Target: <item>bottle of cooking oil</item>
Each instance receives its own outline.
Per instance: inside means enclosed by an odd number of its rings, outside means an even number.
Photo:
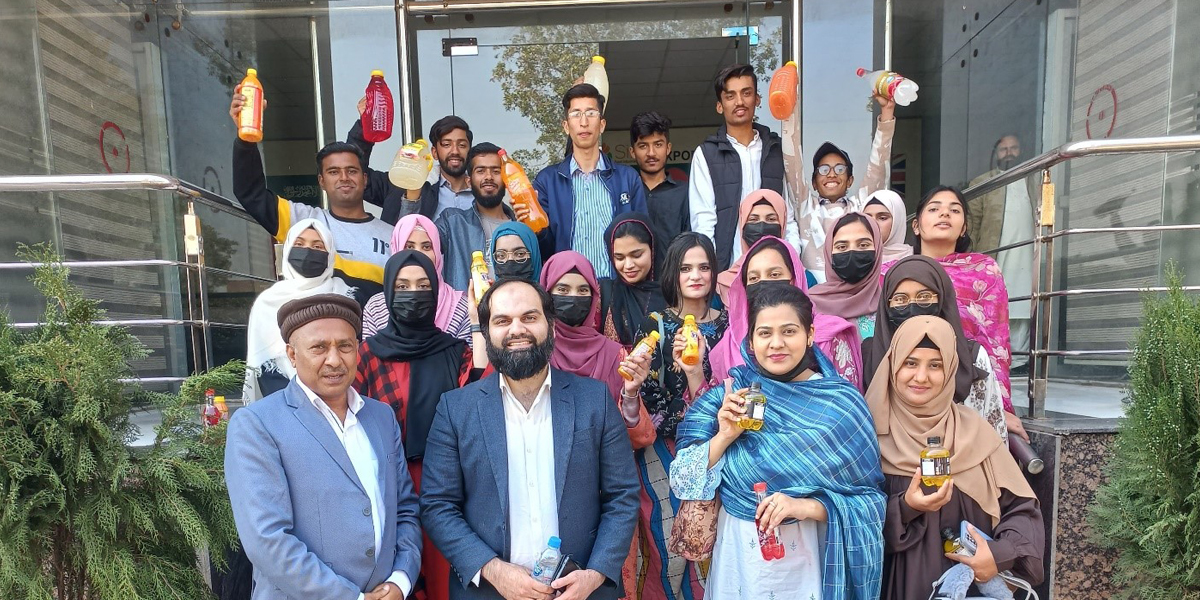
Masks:
[[[942,439],[936,435],[927,439],[928,446],[923,449],[920,455],[920,462],[922,481],[924,485],[932,487],[939,487],[949,480],[951,475],[950,458],[950,451],[942,446]]]
[[[761,430],[764,424],[765,414],[765,410],[767,399],[761,390],[761,382],[753,382],[749,390],[743,397],[746,401],[745,408],[745,413],[739,420],[738,424],[741,428],[751,430]]]
[[[941,530],[941,535],[943,542],[944,553],[951,554],[959,553],[963,547],[958,537],[952,528],[947,527]]]
[[[474,297],[474,301],[477,305],[481,301],[484,294],[490,287],[490,283],[488,279],[488,269],[482,251],[474,251],[472,254],[472,262],[470,270],[473,284]]]

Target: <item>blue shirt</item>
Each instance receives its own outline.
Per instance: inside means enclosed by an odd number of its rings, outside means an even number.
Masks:
[[[602,154],[594,170],[587,173],[583,172],[574,158],[570,159],[570,167],[574,206],[574,225],[571,247],[589,260],[594,268],[597,279],[611,278],[612,268],[604,238],[604,231],[613,219],[612,200],[599,174],[605,167],[605,159]]]

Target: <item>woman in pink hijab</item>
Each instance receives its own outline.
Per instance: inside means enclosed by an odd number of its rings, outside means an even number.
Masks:
[[[729,269],[717,275],[717,293],[723,303],[728,303],[728,292],[740,269],[745,256],[751,246],[767,235],[786,240],[787,209],[784,198],[777,192],[767,189],[759,189],[749,193],[740,203],[738,225],[740,251],[734,254],[735,260]]]
[[[729,313],[729,325],[724,336],[711,351],[710,359],[714,380],[721,381],[727,377],[729,370],[745,363],[739,346],[744,343],[749,332],[747,288],[756,285],[792,285],[808,293],[803,267],[795,250],[779,238],[767,236],[755,243],[744,256],[739,272],[730,284],[726,306]],[[814,327],[815,331],[814,341],[819,350],[828,357],[842,377],[861,388],[863,379],[861,368],[861,344],[855,327],[845,319],[815,311]]]
[[[468,305],[469,300],[466,294],[451,287],[442,279],[443,261],[439,232],[433,222],[425,216],[414,214],[401,218],[394,227],[390,243],[393,253],[403,250],[414,250],[426,255],[433,263],[438,275],[437,307],[435,317],[435,325],[447,333],[466,342],[469,347],[472,343]],[[389,310],[382,292],[371,297],[363,309],[363,339],[370,337],[387,326],[389,318]]]
[[[862,341],[874,336],[875,316],[879,305],[881,257],[881,236],[875,220],[861,213],[851,212],[832,222],[826,232],[826,242],[823,247],[825,276],[825,282],[815,286],[808,292],[816,312],[843,318],[855,325]]]

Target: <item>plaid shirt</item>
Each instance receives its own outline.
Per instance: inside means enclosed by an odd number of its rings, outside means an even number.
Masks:
[[[384,360],[374,355],[364,340],[360,346],[360,358],[354,387],[362,396],[376,399],[389,404],[394,411],[401,428],[403,441],[407,439],[406,419],[410,376],[410,362]],[[457,388],[476,380],[471,378],[472,364],[472,350],[465,346],[460,368]],[[490,365],[476,379],[491,373],[492,369]]]

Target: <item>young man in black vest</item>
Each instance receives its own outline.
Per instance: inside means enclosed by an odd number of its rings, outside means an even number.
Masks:
[[[781,141],[779,135],[754,122],[756,110],[761,102],[756,74],[750,65],[737,64],[725,68],[717,75],[714,86],[716,97],[716,112],[723,116],[725,123],[698,147],[692,157],[689,192],[692,231],[708,235],[716,246],[719,270],[727,269],[741,254],[738,225],[740,201],[751,192],[760,189],[771,189],[787,197]],[[800,241],[791,203],[788,201],[788,214],[784,220],[784,238],[799,251]]]

